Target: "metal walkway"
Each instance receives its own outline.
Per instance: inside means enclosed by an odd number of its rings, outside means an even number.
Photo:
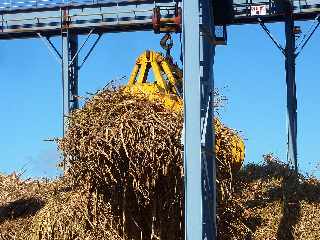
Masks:
[[[61,30],[67,21],[69,31],[78,34],[86,34],[94,28],[94,33],[117,32],[140,31],[152,30],[153,26],[152,19],[153,15],[153,11],[156,6],[161,6],[162,18],[170,18],[174,17],[174,10],[175,2],[167,0],[159,0],[155,1],[145,0],[123,1],[76,1],[68,2],[49,0],[32,0],[24,1],[14,0],[10,2],[0,2],[0,39],[29,38],[37,37],[38,33],[48,37],[61,35]]]
[[[61,30],[64,20],[63,15],[63,11],[67,11],[68,28],[72,31],[78,34],[86,34],[94,28],[94,33],[117,32],[140,31],[145,31],[153,29],[152,19],[153,15],[153,11],[156,6],[162,6],[162,18],[171,18],[175,16],[172,10],[177,1],[171,0],[95,0],[91,1],[83,0],[72,1],[54,0],[2,0],[0,3],[0,39],[31,38],[37,37],[37,32],[49,37],[61,35]],[[232,16],[224,21],[222,25],[245,24],[256,24],[261,20],[264,22],[277,22],[286,20],[281,5],[276,4],[277,0],[233,0],[230,9]],[[320,13],[320,0],[294,0],[294,20],[308,20],[315,19]]]

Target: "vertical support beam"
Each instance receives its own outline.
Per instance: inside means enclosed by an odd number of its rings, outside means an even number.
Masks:
[[[288,146],[287,159],[289,166],[297,172],[298,171],[297,156],[297,103],[296,94],[295,71],[295,61],[296,57],[295,50],[295,43],[294,22],[292,10],[291,4],[288,13],[287,11],[285,24],[286,42],[285,56],[286,58],[285,63],[286,73],[287,95],[287,103],[288,123],[289,121],[288,130]]]
[[[184,1],[183,6],[183,19],[184,87],[184,155],[185,177],[185,239],[192,240],[199,240],[203,239],[212,240],[216,239],[215,202],[215,158],[213,149],[214,135],[212,124],[213,114],[211,100],[212,102],[213,78],[213,63],[214,47],[209,43],[213,38],[213,21],[211,0],[195,0],[193,1]]]
[[[74,55],[76,55],[78,50],[78,36],[72,33],[66,28],[62,33],[62,67],[63,89],[63,129],[65,134],[67,127],[67,122],[69,114],[71,111],[78,108],[78,68],[78,57]]]
[[[185,180],[185,240],[198,240],[202,239],[202,220],[203,216],[202,201],[202,184],[201,177],[202,173],[201,162],[201,136],[200,113],[201,100],[200,81],[200,21],[199,12],[200,0],[195,0],[191,1],[183,1],[183,42],[184,76],[184,158]]]
[[[211,240],[216,239],[216,231],[217,233],[216,224],[216,168],[214,141],[215,138],[213,124],[213,97],[214,88],[213,73],[213,69],[215,49],[212,44],[214,37],[214,30],[213,11],[212,0],[200,0],[200,11],[202,16],[200,26],[200,63],[201,107],[201,139],[202,177],[202,187],[203,229],[203,239]]]

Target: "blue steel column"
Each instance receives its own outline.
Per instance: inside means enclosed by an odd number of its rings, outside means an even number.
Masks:
[[[201,11],[202,21],[200,30],[201,34],[200,39],[200,62],[201,76],[200,80],[201,86],[201,129],[202,137],[201,141],[202,147],[202,185],[203,217],[203,239],[216,239],[216,168],[214,150],[213,107],[213,93],[214,89],[213,72],[213,66],[215,50],[213,45],[210,40],[214,39],[214,34],[213,11],[212,0],[200,0],[201,5],[200,9]]]
[[[213,148],[212,105],[210,104],[213,86],[212,72],[213,56],[213,46],[210,46],[209,42],[212,38],[212,32],[213,28],[211,3],[207,0],[197,0],[189,1],[187,0],[183,2],[183,8],[184,76],[184,149],[185,183],[185,238],[189,240],[211,239],[216,239],[215,227],[215,165]]]
[[[185,240],[198,240],[202,239],[202,191],[201,176],[202,172],[201,163],[201,147],[200,114],[201,93],[200,90],[200,48],[199,5],[199,0],[192,0],[194,1],[185,0],[183,3],[183,35],[184,83],[184,158],[185,180]]]
[[[78,93],[78,57],[73,57],[76,55],[78,48],[78,36],[69,32],[70,31],[66,30],[62,34],[62,47],[63,51],[62,58],[62,65],[63,87],[63,129],[65,134],[67,127],[67,122],[69,113],[73,110],[78,108],[78,97],[77,99]]]
[[[295,45],[294,22],[292,10],[291,7],[289,11],[286,16],[285,28],[286,36],[286,47],[285,52],[286,56],[286,60],[285,64],[286,68],[286,73],[287,95],[287,110],[289,123],[288,130],[288,149],[287,158],[289,166],[297,172],[298,171],[297,156],[297,103],[296,94],[295,71],[295,61],[296,57],[295,50]]]

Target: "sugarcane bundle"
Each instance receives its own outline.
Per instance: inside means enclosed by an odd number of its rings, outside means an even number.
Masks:
[[[135,239],[142,235],[143,239],[150,239],[151,235],[163,235],[162,239],[182,239],[183,235],[182,223],[183,219],[182,209],[183,201],[183,172],[181,139],[182,115],[170,112],[161,105],[142,98],[134,98],[130,95],[120,90],[113,90],[107,89],[94,96],[91,100],[86,103],[83,109],[73,112],[70,118],[68,131],[66,135],[59,143],[61,149],[66,156],[69,174],[75,186],[79,186],[89,192],[96,192],[103,195],[105,199],[111,206],[114,224],[119,226],[118,230],[123,237],[128,236]]]
[[[74,185],[91,192],[96,192],[103,195],[105,200],[110,204],[114,222],[123,237],[128,236],[134,239],[138,238],[149,239],[156,236],[162,239],[183,239],[184,230],[183,201],[183,146],[181,142],[181,134],[183,126],[183,113],[178,111],[171,111],[155,101],[149,101],[143,94],[134,96],[121,89],[106,89],[93,96],[82,109],[74,111],[69,120],[69,126],[67,134],[59,143],[60,148],[63,152],[68,166],[68,170]],[[232,167],[228,164],[233,156],[232,150],[239,137],[237,133],[223,125],[216,118],[215,122],[217,137],[219,141],[216,149],[218,158],[218,178],[230,179],[232,172]],[[227,184],[222,188],[230,188]],[[242,162],[237,167],[241,166]]]

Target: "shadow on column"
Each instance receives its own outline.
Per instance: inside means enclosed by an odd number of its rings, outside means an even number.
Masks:
[[[293,172],[289,172],[284,178],[282,183],[283,195],[283,215],[280,221],[277,233],[277,240],[294,240],[294,227],[298,222],[300,218],[301,212],[301,207],[300,200],[298,195],[299,187],[299,181],[296,174]]]

